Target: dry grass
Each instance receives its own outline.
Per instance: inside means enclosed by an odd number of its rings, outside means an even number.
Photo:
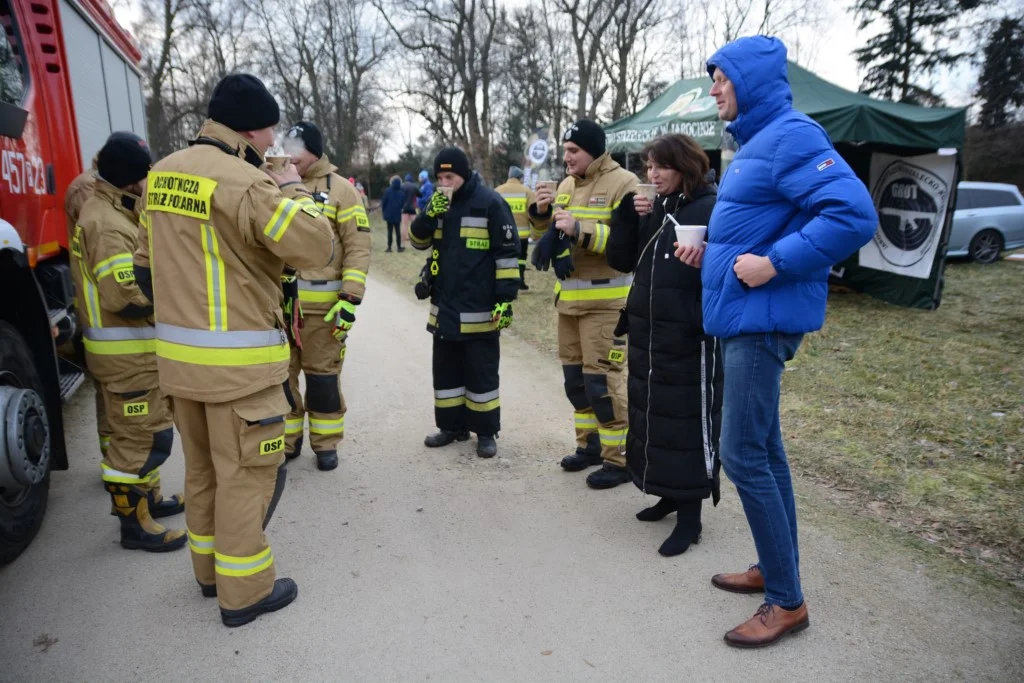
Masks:
[[[841,495],[831,497],[858,513],[881,519],[1020,586],[1024,580],[1024,304],[1024,265],[1003,261],[990,266],[956,263],[949,265],[943,304],[935,313],[898,308],[858,294],[833,294],[825,329],[807,337],[784,379],[783,422],[793,469]],[[556,358],[556,316],[552,303],[553,274],[529,270],[526,279],[531,288],[514,304],[515,320],[511,332]],[[383,253],[386,232],[381,224],[374,232],[374,271],[412,287],[426,256],[424,252]]]

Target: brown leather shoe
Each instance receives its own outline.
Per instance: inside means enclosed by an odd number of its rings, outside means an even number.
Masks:
[[[765,588],[763,576],[756,565],[752,565],[746,572],[739,573],[717,574],[712,577],[712,582],[715,587],[730,592],[746,594],[764,592]]]
[[[740,648],[758,648],[774,644],[787,634],[800,632],[809,626],[809,619],[806,603],[791,611],[766,603],[760,607],[752,618],[725,634],[724,639],[728,645]]]

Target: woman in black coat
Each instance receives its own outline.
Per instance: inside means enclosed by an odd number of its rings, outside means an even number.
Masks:
[[[717,198],[707,156],[693,139],[682,135],[668,135],[654,139],[641,154],[647,165],[649,181],[658,191],[654,202],[639,195],[628,195],[613,215],[607,254],[609,264],[619,271],[635,273],[620,328],[628,326],[628,385],[629,429],[626,447],[627,466],[636,486],[646,493],[662,497],[657,504],[636,514],[640,521],[659,521],[674,511],[678,514],[675,529],[658,551],[665,556],[678,555],[700,540],[702,500],[711,496],[716,505],[719,499],[719,442],[722,395],[722,356],[716,339],[703,333],[701,305],[702,293],[700,270],[682,263],[674,254],[676,247],[675,221],[680,225],[707,225]]]

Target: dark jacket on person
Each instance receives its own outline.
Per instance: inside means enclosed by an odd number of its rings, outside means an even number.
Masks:
[[[680,225],[707,225],[717,198],[713,187],[704,187],[689,198],[679,193],[656,198],[653,213],[638,217],[633,207],[633,194],[627,195],[612,217],[612,227],[607,248],[608,264],[619,271],[635,273],[621,326],[628,321],[628,398],[629,428],[626,447],[627,467],[636,486],[647,493],[677,500],[698,500],[711,496],[717,505],[719,497],[719,443],[723,386],[722,354],[716,339],[703,333],[701,270],[681,263],[674,255],[676,238],[673,224],[665,214],[670,212]]]
[[[405,194],[401,188],[401,181],[397,178],[393,178],[389,187],[382,196],[381,203],[382,216],[387,223],[400,223],[403,208],[405,201]]]
[[[442,217],[432,218],[422,210],[411,223],[409,237],[413,246],[420,250],[431,249],[428,267],[432,278],[430,297],[432,305],[427,330],[442,339],[457,341],[473,335],[497,334],[497,324],[491,318],[495,304],[513,301],[518,295],[520,279],[518,264],[520,245],[517,228],[509,206],[501,196],[485,185],[480,176],[475,172],[454,194],[447,212]]]
[[[413,180],[411,175],[407,175],[404,182],[400,185],[404,195],[404,201],[402,209],[402,213],[415,214],[417,210],[417,196],[419,191],[419,187]]]

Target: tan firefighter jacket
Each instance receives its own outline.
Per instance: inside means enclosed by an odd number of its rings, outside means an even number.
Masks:
[[[326,267],[314,269],[299,268],[299,296],[304,311],[327,311],[336,303],[340,291],[359,302],[363,298],[371,254],[370,224],[361,196],[351,183],[337,174],[337,169],[324,155],[308,168],[303,178],[304,183],[322,212],[330,221],[335,234],[335,256]]]
[[[300,182],[279,187],[256,165],[264,163],[261,155],[239,134],[209,119],[192,145],[157,162],[148,176],[142,221],[148,229],[148,249],[142,244],[135,263],[143,268],[148,255],[155,304],[157,355],[161,389],[172,396],[203,402],[225,402],[248,396],[287,379],[290,350],[281,309],[283,301],[280,278],[285,261],[305,270],[323,267],[333,259],[334,242],[329,221],[322,215],[306,188]]]
[[[631,277],[611,268],[607,263],[605,253],[611,228],[610,223],[611,214],[625,195],[636,190],[638,180],[634,174],[622,168],[606,153],[594,160],[586,170],[584,178],[569,176],[562,181],[557,190],[554,204],[565,207],[579,221],[580,229],[575,237],[572,252],[574,270],[569,279],[556,283],[557,307],[560,313],[578,315],[590,310],[619,310],[624,306],[631,282]],[[536,223],[543,231],[552,224],[554,210],[550,207],[546,216],[537,216],[534,208]]]
[[[517,178],[509,178],[505,183],[495,188],[495,191],[503,197],[513,213],[520,241],[530,239],[531,227],[536,221],[527,209],[536,202],[534,192]]]
[[[93,166],[79,175],[68,185],[65,196],[65,209],[69,246],[74,236],[74,230],[84,204],[92,196],[95,183],[95,158]]]
[[[108,385],[110,391],[121,393],[130,391],[154,389],[157,385],[157,369],[155,353],[155,334],[150,303],[136,285],[132,258],[137,244],[137,210],[142,199],[119,189],[100,179],[96,179],[93,193],[82,206],[70,245],[73,276],[84,328],[83,337],[88,369],[95,379]]]

